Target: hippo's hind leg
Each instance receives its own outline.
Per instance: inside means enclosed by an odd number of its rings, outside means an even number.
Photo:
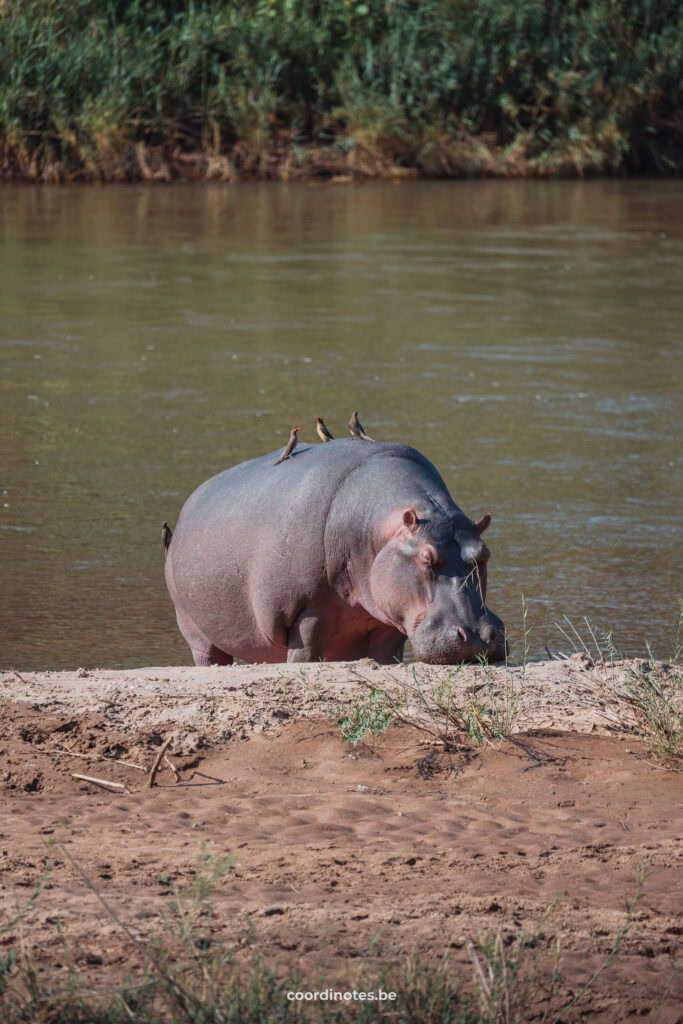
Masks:
[[[233,664],[233,656],[217,647],[205,637],[188,616],[177,611],[176,616],[180,630],[191,649],[195,665],[200,666],[206,666],[215,665],[228,666]]]

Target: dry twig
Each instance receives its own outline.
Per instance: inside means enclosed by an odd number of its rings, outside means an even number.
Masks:
[[[148,786],[151,788],[155,785],[155,780],[167,750],[172,742],[172,737],[168,737],[161,746],[158,752],[149,776]]]
[[[175,778],[176,783],[179,783],[180,779],[179,773],[176,767],[170,759],[168,755],[164,754],[164,760],[167,765],[172,772]]]
[[[75,779],[98,785],[106,789],[120,790],[124,790],[127,788],[124,784],[74,773],[70,775]]]
[[[105,755],[93,753],[94,754],[85,754],[58,748],[51,748],[49,752],[65,755],[77,757],[89,760],[96,760],[100,759],[128,767],[132,768],[145,774],[148,774],[148,769],[134,763],[108,757]]]

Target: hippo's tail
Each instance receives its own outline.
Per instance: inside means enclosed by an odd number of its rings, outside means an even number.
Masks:
[[[168,524],[165,520],[162,524],[162,541],[164,549],[164,557],[166,557],[173,535],[172,531],[168,525]]]

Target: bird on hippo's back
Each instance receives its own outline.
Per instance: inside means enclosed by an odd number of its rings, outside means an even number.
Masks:
[[[348,424],[351,435],[355,439],[370,441],[374,441],[375,440],[366,434],[359,420],[357,411],[354,411],[350,419]]]
[[[326,426],[322,417],[316,417],[316,431],[318,435],[323,443],[334,440],[334,438]]]
[[[297,433],[302,428],[298,427],[294,427],[291,431],[289,440],[285,448],[280,456],[274,464],[276,466],[290,457],[297,445]]]

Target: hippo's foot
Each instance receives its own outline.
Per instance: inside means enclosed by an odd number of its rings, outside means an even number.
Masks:
[[[213,665],[228,666],[232,665],[234,660],[232,655],[226,653],[212,645],[207,649],[198,650],[193,648],[192,653],[194,660],[196,666],[209,666]]]
[[[405,636],[392,629],[379,628],[371,634],[368,652],[368,656],[372,658],[379,664],[389,665],[403,662]]]

